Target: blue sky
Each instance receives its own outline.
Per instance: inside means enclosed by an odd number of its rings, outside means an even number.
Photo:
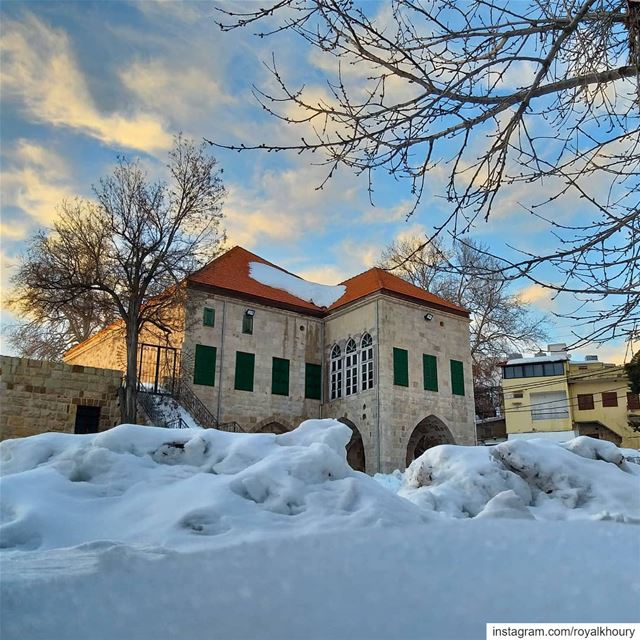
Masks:
[[[303,83],[321,97],[328,62],[290,34],[262,40],[253,37],[250,29],[224,33],[215,25],[213,4],[146,0],[142,2],[3,2],[2,7],[2,92],[1,96],[2,158],[2,217],[0,222],[3,289],[26,240],[39,226],[51,223],[57,203],[65,197],[91,194],[91,184],[110,171],[118,153],[141,157],[154,175],[161,175],[173,135],[180,131],[198,140],[203,137],[224,142],[292,142],[304,134],[267,115],[251,94],[252,84],[268,88],[270,80],[264,66],[275,53],[281,71],[294,85]],[[396,238],[429,231],[446,211],[444,202],[428,196],[407,223],[408,189],[391,178],[380,178],[375,185],[375,208],[369,204],[366,181],[343,169],[320,192],[316,188],[323,180],[326,168],[311,163],[319,157],[215,150],[229,194],[224,210],[230,245],[238,244],[306,278],[332,285],[373,265],[386,244]],[[544,235],[534,220],[516,216],[516,201],[529,195],[519,192],[503,203],[490,222],[479,227],[473,236],[499,251],[502,243],[526,238],[527,248],[544,245]],[[524,284],[514,288],[541,310],[559,309],[544,290]],[[626,348],[617,342],[595,351],[602,358],[621,362]],[[560,319],[552,326],[551,341],[571,341],[569,321]],[[13,319],[5,312],[4,325]]]

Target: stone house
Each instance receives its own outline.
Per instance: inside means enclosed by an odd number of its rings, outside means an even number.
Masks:
[[[182,326],[160,343],[157,336],[143,336],[141,342],[149,341],[148,350],[167,348],[178,355],[182,377],[220,423],[237,422],[244,431],[281,433],[292,429],[305,419],[331,417],[347,423],[354,433],[347,450],[351,465],[371,473],[403,468],[428,447],[444,443],[475,444],[474,410],[468,311],[375,267],[332,288],[307,282],[240,247],[235,247],[193,274],[188,281]],[[70,350],[65,356],[66,363],[123,368],[124,344],[115,327],[110,327]],[[170,372],[176,360],[157,362],[154,370]]]

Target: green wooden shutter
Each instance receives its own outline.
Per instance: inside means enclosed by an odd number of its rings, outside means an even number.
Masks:
[[[238,390],[253,391],[255,362],[255,354],[242,352],[236,352],[235,381],[234,389]]]
[[[216,347],[197,344],[195,348],[194,384],[210,386],[214,386],[215,382],[216,352]]]
[[[242,333],[247,334],[253,334],[253,316],[245,314],[243,317],[242,329]]]
[[[288,396],[289,394],[289,360],[287,359],[278,358],[274,357],[272,361],[272,394]]]
[[[215,322],[215,309],[211,308],[206,308],[205,306],[203,313],[203,325],[208,326],[214,326]]]
[[[393,358],[394,380],[394,385],[409,387],[408,362],[408,354],[407,350],[397,348],[393,348]]]
[[[465,394],[464,381],[463,364],[461,361],[451,360],[450,363],[451,371],[451,375],[452,393],[455,395],[459,395],[464,396]]]
[[[321,372],[321,365],[316,364],[306,363],[305,366],[305,398],[320,400],[321,398],[321,385],[322,381]]]
[[[432,355],[423,354],[423,369],[424,389],[438,392],[437,362],[437,358]]]

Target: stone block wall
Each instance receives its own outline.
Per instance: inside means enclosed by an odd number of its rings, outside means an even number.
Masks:
[[[122,375],[119,371],[6,356],[0,356],[0,440],[28,436],[50,431],[74,433],[77,406],[100,407],[99,431],[103,431],[119,423],[118,391]]]

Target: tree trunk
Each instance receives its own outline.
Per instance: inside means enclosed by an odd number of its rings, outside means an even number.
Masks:
[[[137,415],[137,365],[138,333],[137,328],[127,326],[126,334],[127,361],[124,400],[121,410],[123,423],[136,423]]]

